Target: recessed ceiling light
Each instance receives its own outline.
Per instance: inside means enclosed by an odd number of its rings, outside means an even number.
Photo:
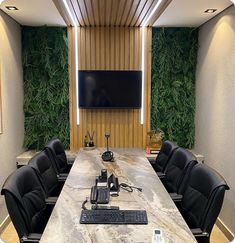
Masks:
[[[18,10],[18,8],[14,6],[7,6],[5,7],[9,10]]]
[[[216,9],[207,9],[207,10],[203,12],[208,13],[213,13],[218,10]]]

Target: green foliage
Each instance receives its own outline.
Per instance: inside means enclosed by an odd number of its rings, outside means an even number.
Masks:
[[[69,97],[68,56],[67,33],[66,28],[52,27],[23,27],[22,31],[23,37],[22,41],[23,49],[23,62],[24,84],[24,101],[25,123],[25,135],[24,146],[29,149],[42,149],[47,141],[55,137],[60,139],[63,143],[65,147],[69,147]]]
[[[151,106],[151,129],[155,129],[158,127],[163,130],[165,134],[165,138],[175,141],[181,146],[191,149],[194,144],[195,130],[194,120],[195,108],[195,76],[197,56],[197,50],[198,46],[197,41],[198,31],[190,28],[155,28],[153,31],[153,48],[152,83]]]

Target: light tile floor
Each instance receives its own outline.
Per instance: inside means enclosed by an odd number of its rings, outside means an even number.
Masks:
[[[14,227],[12,223],[10,223],[6,228],[4,231],[1,235],[1,239],[6,243],[19,243],[18,237]],[[211,243],[229,243],[228,239],[225,236],[216,225],[215,225],[212,232],[211,239]]]

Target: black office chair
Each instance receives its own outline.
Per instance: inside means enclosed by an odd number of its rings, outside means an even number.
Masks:
[[[214,170],[210,168],[203,164],[198,164],[192,168],[189,179],[184,192],[183,197],[180,203],[178,201],[178,207],[182,215],[198,241],[198,242],[203,243],[210,243],[210,235],[214,224],[220,212],[223,202],[225,191],[229,189],[229,188],[224,179]]]
[[[44,189],[47,197],[58,197],[61,191],[64,184],[65,180],[59,180],[52,162],[46,153],[46,151],[42,151],[38,153],[29,161],[28,165],[33,168],[39,179],[42,184],[42,186]]]
[[[174,198],[178,197],[182,198],[182,193],[185,188],[185,182],[186,184],[189,176],[189,173],[193,167],[197,162],[193,154],[187,150],[183,148],[180,147],[175,150],[170,159],[165,169],[164,174],[160,175],[159,177],[163,183],[166,189],[170,194]]]
[[[48,152],[48,154],[54,162],[57,172],[57,174],[66,177],[66,174],[68,174],[72,166],[73,162],[74,161],[68,161],[65,152],[64,147],[60,140],[58,139],[54,139],[50,141],[49,141],[45,147],[45,148]]]
[[[46,197],[43,189],[36,175],[31,167],[27,166],[23,166],[11,174],[6,180],[1,190],[1,194],[5,196],[6,205],[11,219],[20,239],[20,242],[39,242],[42,233],[51,214],[53,207],[51,204],[47,205],[46,201]]]
[[[156,158],[154,165],[153,163],[152,165],[154,169],[157,173],[158,175],[162,175],[160,174],[163,173],[167,165],[167,164],[173,153],[178,147],[174,142],[167,140],[162,144],[159,154]]]

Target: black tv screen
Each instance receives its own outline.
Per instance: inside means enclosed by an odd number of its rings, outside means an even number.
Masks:
[[[142,71],[91,71],[86,70],[84,71],[79,71],[79,107],[82,108],[141,108],[141,87]]]

